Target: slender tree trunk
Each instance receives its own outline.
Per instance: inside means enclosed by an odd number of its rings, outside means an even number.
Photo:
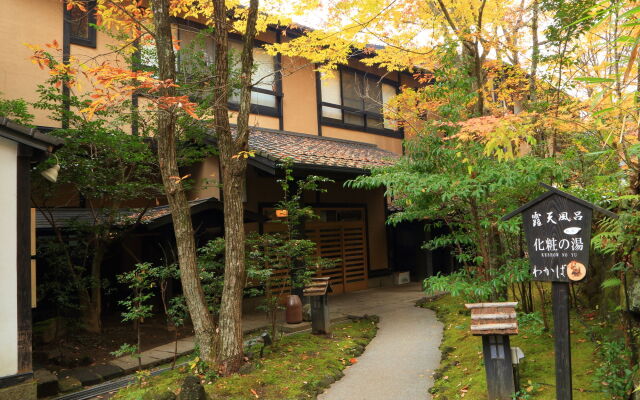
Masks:
[[[475,199],[471,198],[469,202],[471,216],[473,221],[474,227],[478,235],[478,241],[477,246],[479,247],[480,253],[483,259],[482,266],[485,279],[488,279],[489,275],[489,271],[492,267],[492,263],[491,256],[488,244],[488,239],[483,234],[484,231],[481,226],[479,213],[477,203]],[[489,237],[490,233],[487,234]]]
[[[542,315],[544,326],[546,331],[550,330],[549,329],[549,320],[547,311],[546,298],[545,289],[544,291],[543,283],[539,282],[535,282],[535,285],[538,290],[540,297],[540,308]]]
[[[469,67],[468,74],[473,79],[471,83],[473,91],[477,94],[477,100],[474,106],[475,112],[481,117],[484,113],[484,74],[482,70],[482,62],[478,47],[475,43],[467,41],[463,41],[462,51],[463,55],[463,58]]]
[[[98,239],[94,248],[95,249],[91,263],[91,277],[90,298],[85,298],[88,302],[83,309],[83,323],[85,328],[88,332],[97,333],[101,333],[101,314],[102,304],[101,269],[106,249],[106,244],[102,241]]]
[[[484,75],[482,67],[482,61],[481,57],[478,43],[476,42],[475,46],[474,57],[474,72],[475,82],[477,93],[477,97],[476,110],[479,116],[483,116],[485,111],[484,100]]]
[[[141,346],[141,321],[139,318],[136,322],[137,340],[137,347],[138,371],[141,371],[142,369],[141,355],[142,351]]]
[[[215,337],[216,331],[213,317],[209,311],[201,284],[197,264],[196,249],[190,210],[184,189],[180,179],[177,160],[176,139],[176,114],[170,110],[159,109],[157,113],[157,129],[156,136],[158,143],[158,160],[163,182],[173,221],[182,287],[200,350],[200,356],[206,362],[211,363],[215,362]],[[151,6],[154,18],[158,64],[158,78],[163,81],[175,81],[176,75],[169,9],[169,0],[151,0]],[[165,87],[160,90],[160,96],[175,96],[175,89],[171,87]]]
[[[531,68],[529,76],[529,99],[531,103],[537,101],[537,70],[538,66],[540,49],[539,48],[538,26],[539,10],[539,0],[533,0],[532,9],[531,31],[532,39]]]
[[[243,201],[247,161],[244,152],[248,151],[248,142],[249,128],[248,124],[251,96],[251,77],[253,65],[253,46],[256,28],[258,0],[250,0],[241,58],[240,78],[242,82],[236,135],[232,135],[228,115],[229,81],[228,50],[228,13],[224,0],[214,0],[214,37],[216,64],[214,82],[214,93],[216,101],[214,107],[215,130],[218,140],[222,173],[225,237],[225,267],[224,282],[219,315],[220,337],[219,351],[217,360],[220,372],[224,374],[234,373],[241,366],[243,359],[242,316],[242,301],[245,282],[245,242]]]

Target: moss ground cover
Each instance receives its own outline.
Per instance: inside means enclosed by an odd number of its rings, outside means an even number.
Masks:
[[[313,398],[332,383],[343,375],[343,369],[358,361],[356,357],[362,353],[365,347],[375,335],[377,328],[377,319],[368,318],[347,321],[334,326],[332,338],[302,333],[283,337],[276,345],[267,348],[263,358],[256,358],[242,368],[242,372],[228,377],[208,380],[209,376],[202,376],[206,392],[213,399],[257,399],[288,400]],[[114,398],[120,400],[142,400],[153,399],[168,391],[177,393],[185,377],[191,372],[187,366],[145,380],[120,391]]]
[[[441,345],[442,357],[441,365],[435,376],[435,385],[431,390],[434,399],[445,400],[459,399],[463,398],[477,400],[487,399],[485,370],[483,364],[481,338],[472,336],[469,332],[470,317],[461,299],[446,296],[422,306],[435,310],[444,325],[444,337]],[[528,321],[520,321],[520,334],[511,337],[511,345],[520,347],[526,355],[520,367],[522,391],[519,399],[555,400],[555,377],[553,337],[550,333],[542,331],[540,326]],[[593,373],[598,361],[595,354],[596,346],[588,337],[582,324],[572,314],[571,319],[574,400],[602,400],[610,398],[598,390],[593,381]]]

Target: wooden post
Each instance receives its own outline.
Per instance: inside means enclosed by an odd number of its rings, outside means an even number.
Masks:
[[[513,371],[513,363],[511,355],[510,341],[508,335],[482,335],[484,361],[485,363],[488,398],[490,400],[511,400],[516,392]]]
[[[552,282],[552,305],[554,320],[556,383],[556,400],[572,400],[569,306],[569,282],[575,283],[584,280],[588,273],[592,212],[597,211],[611,218],[619,217],[614,213],[548,185],[542,184],[548,191],[503,217],[503,222],[518,214],[522,215],[533,281]]]
[[[471,333],[475,336],[482,336],[483,350],[488,396],[488,400],[512,400],[516,392],[513,370],[513,363],[509,335],[518,334],[518,326],[515,308],[518,302],[502,302],[500,303],[486,303],[466,304],[465,307],[471,310]]]
[[[18,313],[18,373],[32,373],[32,318],[31,307],[32,303],[31,294],[31,225],[30,188],[30,163],[33,152],[30,147],[22,144],[18,145],[17,164],[17,250],[17,281],[18,297],[17,301]]]
[[[554,323],[555,355],[556,377],[556,400],[572,400],[572,394],[571,356],[570,337],[569,314],[569,283],[563,282],[552,282],[552,304]]]

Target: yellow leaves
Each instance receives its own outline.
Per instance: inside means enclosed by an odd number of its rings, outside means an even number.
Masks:
[[[232,159],[246,159],[250,157],[255,157],[255,151],[240,151],[240,152],[232,156]]]
[[[140,36],[145,31],[146,24],[148,29],[151,23],[152,16],[150,7],[144,6],[143,2],[138,0],[97,0],[96,9],[96,17],[98,25],[108,29],[118,31],[126,34],[133,38]]]

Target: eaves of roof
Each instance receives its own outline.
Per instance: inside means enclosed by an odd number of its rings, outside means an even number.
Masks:
[[[64,141],[59,138],[41,133],[40,131],[34,128],[29,128],[15,122],[6,117],[0,116],[0,136],[28,146],[41,151],[50,152],[63,145]]]
[[[270,174],[274,174],[279,167],[279,164],[286,160],[291,162],[295,170],[323,173],[335,173],[353,175],[367,174],[372,168],[387,166],[394,164],[399,155],[383,150],[372,144],[286,131],[261,128],[252,128],[249,137],[249,149],[256,154],[248,160],[250,164]]]

